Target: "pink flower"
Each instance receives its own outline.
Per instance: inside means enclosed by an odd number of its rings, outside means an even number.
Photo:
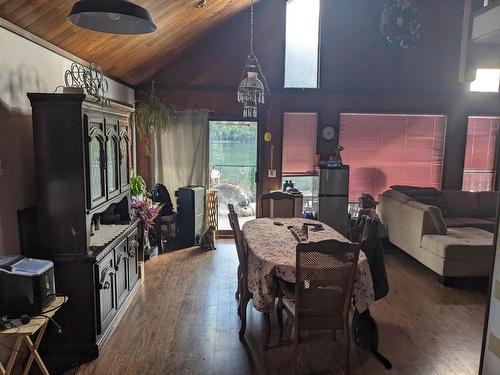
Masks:
[[[155,220],[159,213],[159,208],[154,206],[150,206],[144,201],[132,201],[131,208],[134,209],[135,213],[141,220],[144,226],[145,230],[149,230],[153,229]]]

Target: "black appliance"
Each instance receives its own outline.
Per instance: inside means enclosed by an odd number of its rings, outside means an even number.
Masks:
[[[0,316],[10,316],[15,317],[26,314],[35,316],[42,313],[43,309],[53,301],[55,297],[54,271],[53,262],[48,260],[35,259],[22,256],[0,256]]]
[[[186,186],[178,189],[175,194],[177,198],[177,208],[178,216],[177,220],[179,231],[179,238],[176,245],[180,248],[190,247],[195,245],[197,236],[200,236],[204,230],[205,208],[205,188],[201,186]]]

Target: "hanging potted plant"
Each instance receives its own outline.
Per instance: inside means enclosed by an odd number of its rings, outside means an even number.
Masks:
[[[149,155],[149,136],[151,135],[160,134],[170,129],[172,125],[171,117],[171,113],[168,107],[155,92],[155,83],[153,80],[152,83],[148,101],[137,100],[136,102],[134,115],[135,123],[135,127],[141,139],[145,137],[146,142],[147,151]]]

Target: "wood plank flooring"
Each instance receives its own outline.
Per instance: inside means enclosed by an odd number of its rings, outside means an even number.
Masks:
[[[239,323],[234,296],[236,284],[237,254],[232,240],[218,240],[216,251],[202,253],[194,248],[163,254],[146,263],[146,281],[96,361],[79,367],[78,374],[293,374],[293,346],[289,344],[277,345],[278,331],[276,317],[272,316],[271,348],[263,352],[264,322],[261,314],[249,304],[246,339],[242,343],[238,338]],[[388,296],[372,306],[371,311],[379,326],[380,352],[392,361],[393,367],[390,373],[407,375],[474,374],[478,372],[486,294],[484,287],[444,287],[438,283],[436,275],[405,254],[398,251],[386,254],[386,259],[391,290]],[[344,340],[342,334],[337,335],[338,341],[334,342],[330,334],[321,332],[308,334],[301,345],[301,373],[318,374],[342,374],[341,356]],[[351,374],[383,374],[388,373],[373,357],[365,352],[352,347],[351,360]]]

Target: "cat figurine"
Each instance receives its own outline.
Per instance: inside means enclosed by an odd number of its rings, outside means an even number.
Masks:
[[[199,240],[200,249],[203,251],[214,250],[216,249],[215,244],[215,227],[211,225],[208,228],[201,236]]]

